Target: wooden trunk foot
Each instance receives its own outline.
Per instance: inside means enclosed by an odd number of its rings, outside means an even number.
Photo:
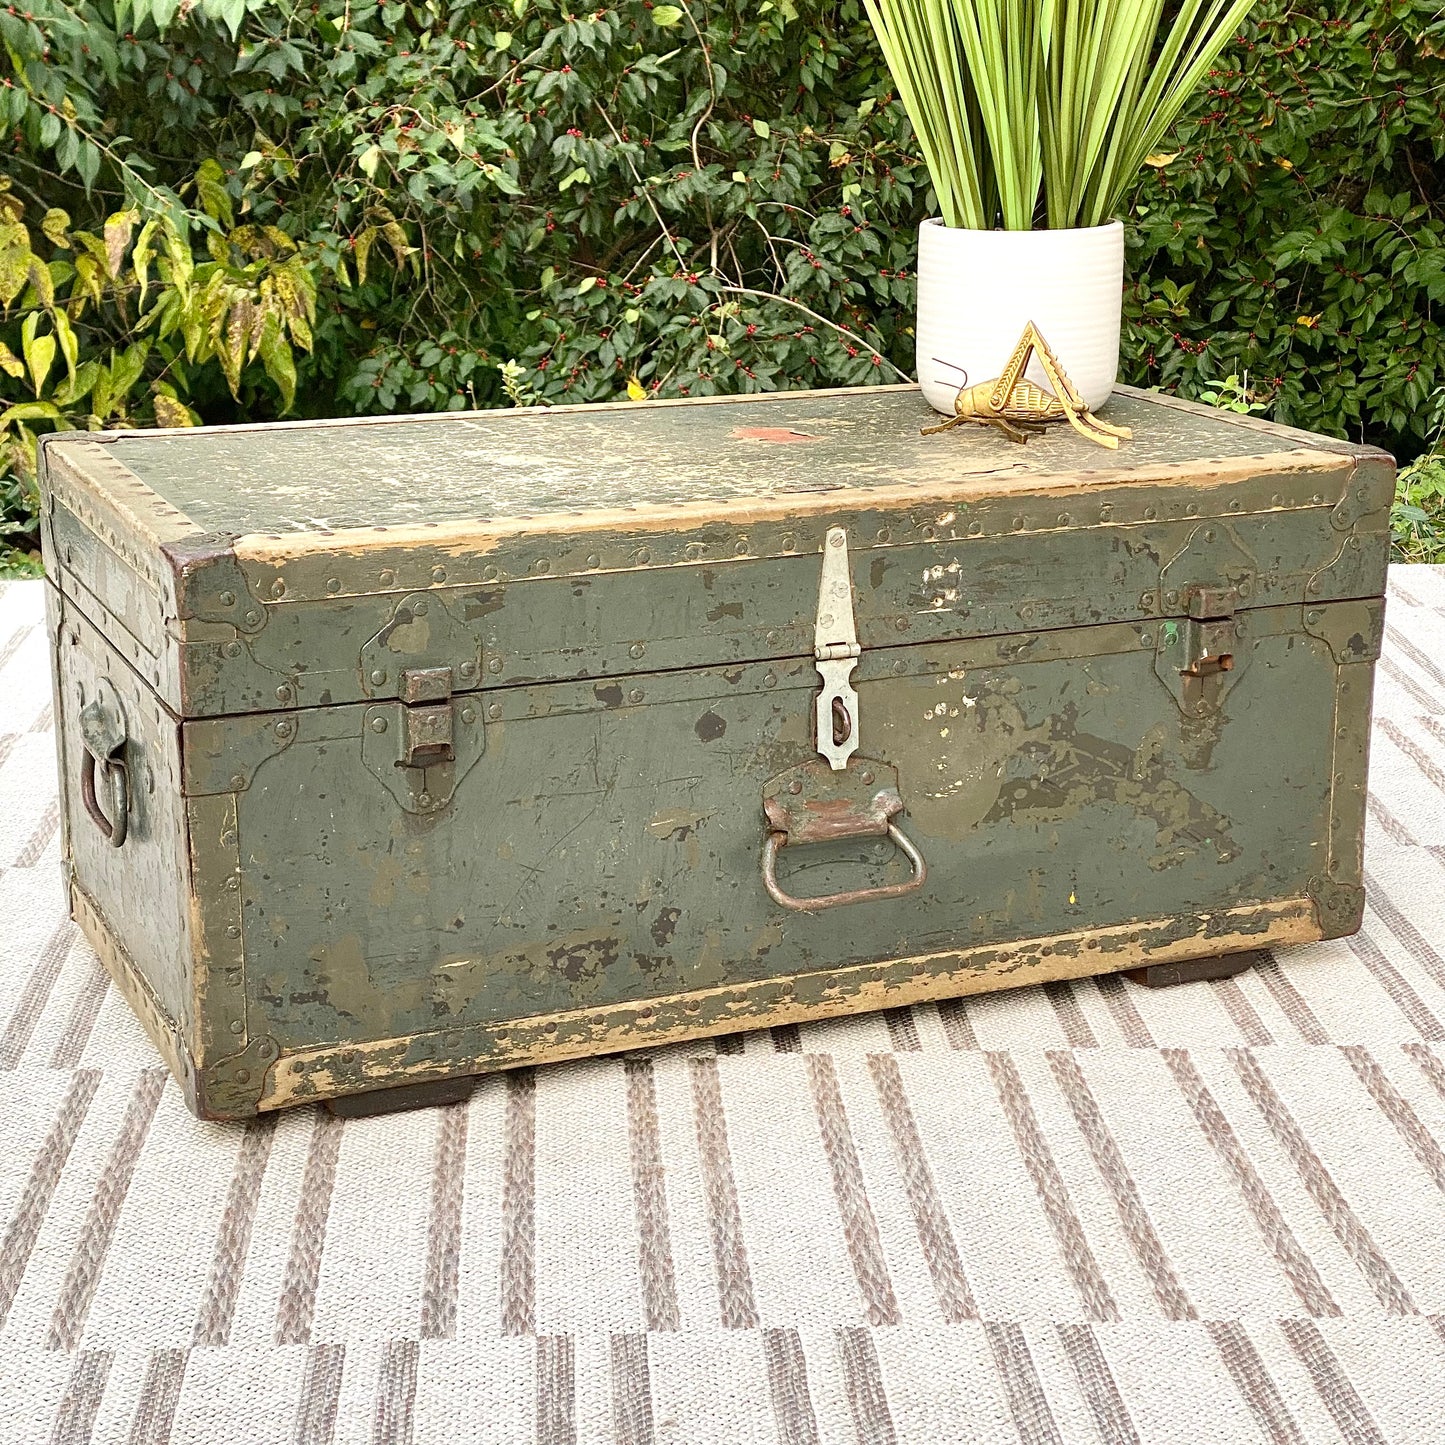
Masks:
[[[1215,957],[1156,964],[1128,970],[1125,975],[1136,983],[1152,988],[1162,988],[1195,981],[1223,979],[1237,975],[1264,961],[1266,954],[1262,949],[1244,952],[1230,953]]]
[[[375,1090],[326,1100],[325,1107],[336,1117],[355,1118],[463,1102],[470,1098],[477,1081],[472,1075]]]

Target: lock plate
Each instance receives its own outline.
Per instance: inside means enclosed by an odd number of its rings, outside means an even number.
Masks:
[[[460,783],[485,750],[485,730],[480,703],[474,696],[464,695],[443,701],[409,705],[401,701],[377,702],[366,708],[363,721],[362,748],[363,763],[407,812],[430,816],[448,807]]]
[[[360,682],[366,698],[401,698],[407,675],[415,679],[436,671],[449,670],[451,675],[447,691],[463,691],[476,687],[481,676],[481,643],[457,611],[459,600],[446,601],[438,593],[411,593],[399,598],[387,623],[361,647],[359,659]]]

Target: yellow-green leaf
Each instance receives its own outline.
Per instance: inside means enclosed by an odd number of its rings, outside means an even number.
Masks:
[[[373,144],[363,151],[358,159],[358,165],[369,180],[374,180],[384,153],[378,145]]]
[[[771,133],[769,124],[765,120],[759,119],[754,119],[752,123],[752,128],[754,132],[759,138],[766,139],[770,138]]]
[[[157,426],[166,428],[189,427],[197,424],[195,414],[180,401],[163,393],[156,392],[153,399],[154,409]]]
[[[12,352],[4,343],[0,341],[0,369],[13,378],[19,379],[25,374],[25,368],[23,361]]]
[[[53,363],[57,350],[57,344],[54,336],[49,334],[42,336],[35,336],[25,347],[25,356],[30,372],[33,389],[37,397],[40,395]]]
[[[56,311],[53,317],[56,337],[60,351],[65,360],[70,381],[74,383],[78,354],[78,342],[64,311]]]
[[[70,249],[71,244],[67,234],[71,223],[71,218],[65,210],[58,208],[50,208],[42,221],[42,232],[53,244],[62,249]]]
[[[282,412],[290,411],[294,403],[296,384],[296,372],[294,356],[282,333],[278,318],[271,316],[267,321],[262,333],[260,344],[260,356],[267,374],[281,392]]]
[[[653,23],[658,26],[666,28],[676,25],[681,19],[683,15],[682,9],[673,5],[655,6],[651,13]]]
[[[633,374],[628,379],[626,389],[627,396],[633,401],[641,401],[646,399],[647,393],[637,376]]]
[[[358,286],[366,283],[369,254],[376,237],[375,227],[368,226],[357,235],[354,242],[354,255]]]
[[[19,222],[0,222],[0,305],[8,307],[23,289],[29,276],[33,258],[28,229]]]

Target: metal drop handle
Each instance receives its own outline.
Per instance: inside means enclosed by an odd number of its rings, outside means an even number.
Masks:
[[[112,846],[121,847],[126,840],[128,828],[128,777],[125,763],[117,758],[107,758],[100,760],[105,780],[108,803],[106,811],[101,809],[97,796],[95,775],[97,759],[87,746],[83,751],[80,780],[82,801],[88,814]]]
[[[788,843],[788,834],[780,831],[770,832],[765,841],[762,858],[762,870],[764,885],[770,897],[780,905],[791,910],[809,912],[848,904],[896,898],[921,889],[927,877],[927,864],[918,849],[896,824],[889,823],[885,834],[908,858],[913,868],[913,876],[905,882],[844,891],[810,898],[800,898],[786,892],[776,878],[776,862],[778,854]]]
[[[118,848],[127,840],[129,819],[128,773],[123,754],[127,738],[125,711],[118,695],[108,679],[103,678],[97,683],[95,696],[81,709],[79,720],[82,749],[80,768],[81,798],[87,813],[111,845]],[[97,764],[103,773],[107,805],[103,811],[97,796],[96,777]]]

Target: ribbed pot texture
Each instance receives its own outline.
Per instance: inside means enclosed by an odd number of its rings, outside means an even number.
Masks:
[[[1125,234],[1119,220],[1100,227],[1030,231],[981,231],[947,227],[935,217],[920,225],[916,338],[917,374],[926,400],[938,411],[952,415],[958,388],[998,378],[1028,322],[1032,319],[1091,410],[1104,405],[1118,373]],[[1035,356],[1024,375],[1050,391],[1054,390]]]

